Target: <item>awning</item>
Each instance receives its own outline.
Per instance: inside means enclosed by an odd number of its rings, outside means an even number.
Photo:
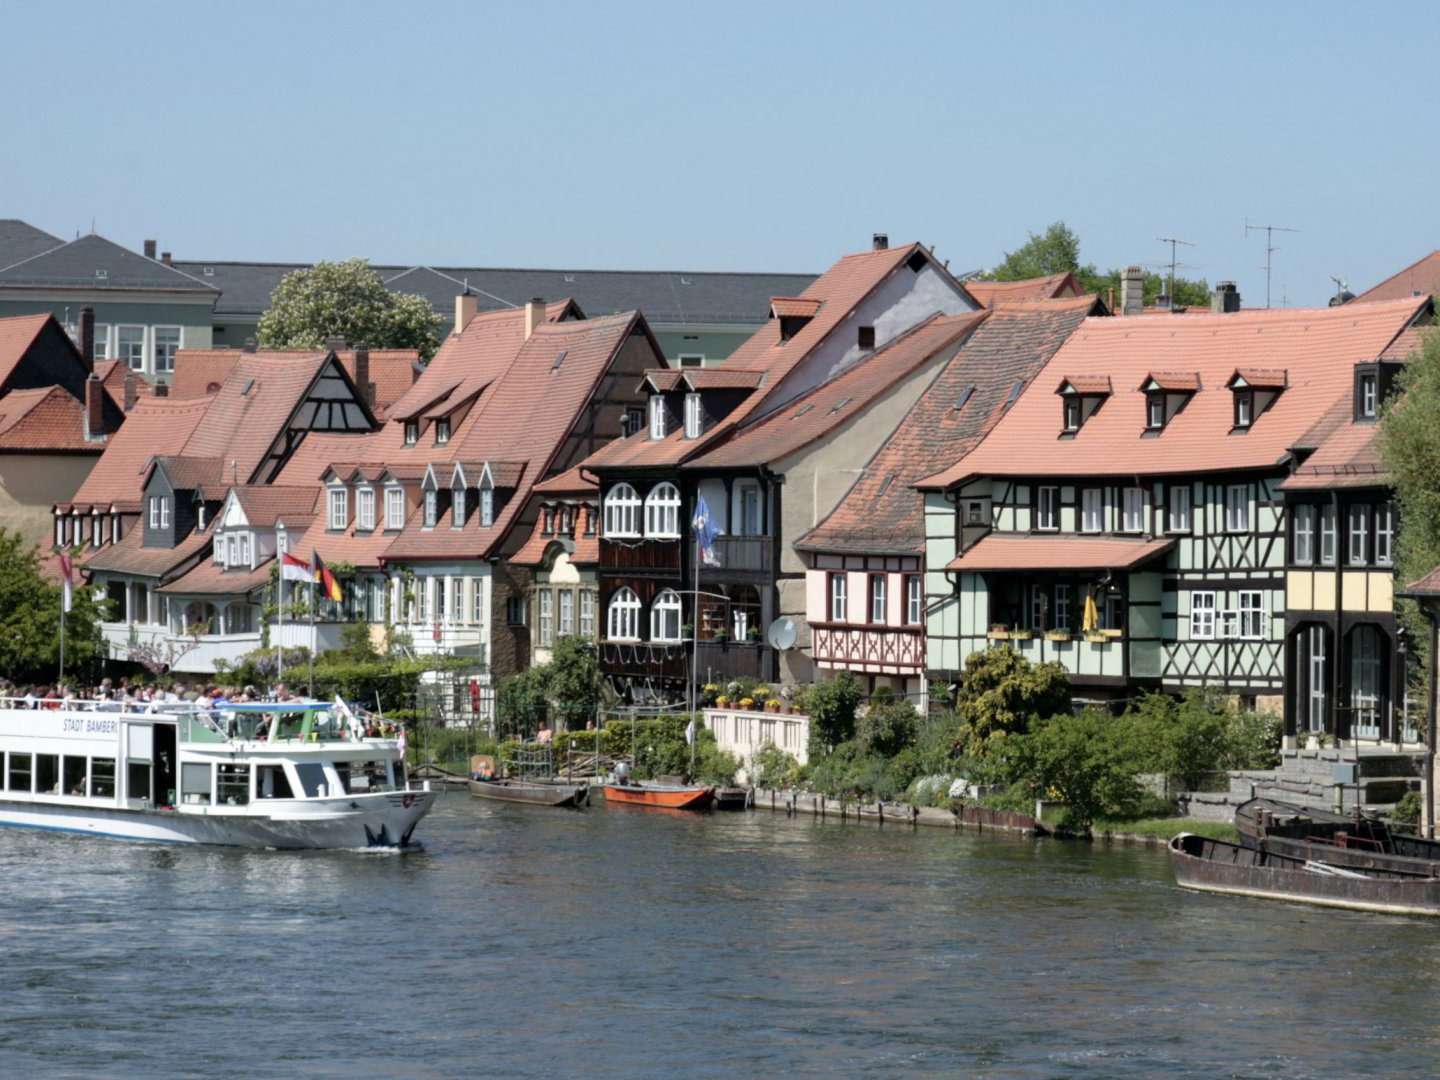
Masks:
[[[948,563],[944,569],[953,571],[1102,570],[1128,570],[1168,551],[1174,544],[1174,540],[1089,539],[1084,537],[1006,536],[992,534],[981,539],[977,544]]]

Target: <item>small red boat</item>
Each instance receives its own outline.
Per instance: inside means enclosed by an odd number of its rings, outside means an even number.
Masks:
[[[609,783],[601,786],[607,802],[673,809],[705,810],[711,807],[715,797],[715,788],[711,786],[625,783]]]

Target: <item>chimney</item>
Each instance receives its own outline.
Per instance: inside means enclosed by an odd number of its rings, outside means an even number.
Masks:
[[[133,372],[126,371],[123,381],[123,410],[127,413],[132,410],[136,403],[138,396],[137,379]]]
[[[412,378],[412,385],[416,382],[425,371],[425,366],[417,360],[412,362],[411,368]]]
[[[328,350],[338,352],[344,350],[347,344],[346,339],[343,335],[331,335],[324,338],[324,347]]]
[[[874,233],[872,236],[872,249],[876,251],[885,250],[888,248],[888,234],[882,233]]]
[[[527,302],[524,309],[525,317],[524,337],[527,341],[532,335],[537,327],[545,321],[545,302],[542,298],[536,297]]]
[[[160,260],[165,266],[172,266],[172,252],[166,251],[161,253]]]
[[[87,379],[85,385],[85,438],[90,441],[102,438],[104,434],[104,400],[105,394],[102,383],[98,376],[92,373]]]
[[[1240,296],[1236,284],[1232,281],[1223,281],[1217,283],[1212,299],[1211,312],[1224,314],[1238,312],[1241,307]]]
[[[95,317],[93,307],[85,306],[80,309],[79,316],[79,349],[83,363],[87,371],[93,373],[94,363]]]
[[[154,396],[164,398],[169,396],[169,387],[167,383],[161,382],[157,382],[153,389]]]
[[[354,381],[367,405],[373,408],[375,404],[375,386],[370,380],[370,359],[368,347],[361,344],[357,344],[354,351]]]
[[[149,259],[155,260],[157,252],[157,241],[153,239],[145,239],[143,245],[144,256]]]
[[[465,293],[455,296],[454,334],[461,334],[469,322],[478,312],[478,296],[469,293],[468,288]]]
[[[1143,296],[1145,275],[1143,269],[1138,266],[1129,266],[1123,271],[1120,294],[1120,314],[1124,316],[1138,315],[1142,313],[1144,304]]]
[[[249,335],[242,344],[241,349],[242,353],[255,353],[258,348],[258,343],[255,337]]]

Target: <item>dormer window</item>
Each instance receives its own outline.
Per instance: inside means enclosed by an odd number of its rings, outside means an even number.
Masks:
[[[414,445],[418,442],[419,430],[419,423],[415,420],[407,420],[404,425],[404,441],[406,446]]]
[[[658,394],[652,394],[649,400],[649,428],[651,440],[663,440],[667,434],[666,415],[663,397]]]
[[[480,493],[480,527],[491,527],[494,523],[494,493],[492,488],[483,488]]]
[[[638,407],[627,407],[621,422],[621,435],[623,439],[644,429],[645,423],[645,409]]]
[[[450,422],[448,418],[442,418],[435,421],[435,445],[439,446],[447,444],[450,438]]]
[[[357,492],[357,501],[356,526],[359,531],[372,531],[375,527],[375,491],[371,488],[359,488]]]
[[[687,439],[694,439],[700,436],[702,428],[702,412],[700,394],[691,392],[687,394],[685,398],[684,432]]]
[[[1064,430],[1068,432],[1078,431],[1081,425],[1081,400],[1077,397],[1068,397],[1064,400],[1063,415]]]
[[[1191,372],[1161,371],[1148,374],[1139,387],[1146,397],[1145,428],[1147,432],[1159,432],[1188,405],[1190,398],[1202,388],[1199,373]]]
[[[1254,413],[1254,395],[1252,391],[1246,390],[1236,390],[1234,400],[1234,427],[1238,429],[1246,429],[1252,425]]]
[[[342,487],[329,489],[328,496],[328,527],[330,531],[343,531],[346,527],[348,520],[347,490]]]
[[[463,528],[466,515],[466,491],[464,487],[457,485],[452,490],[452,528],[458,529]]]
[[[1380,394],[1379,373],[1376,367],[1370,366],[1357,369],[1355,385],[1355,407],[1354,414],[1357,421],[1375,420],[1378,415],[1378,407]]]
[[[821,306],[821,301],[813,299],[793,297],[774,297],[771,304],[771,316],[777,320],[779,325],[779,339],[782,344],[791,339],[808,325],[818,312]]]
[[[1159,430],[1163,428],[1165,419],[1165,395],[1160,392],[1152,392],[1147,395],[1146,407],[1147,411],[1147,417],[1146,426],[1148,430]]]
[[[424,493],[424,507],[423,528],[435,528],[438,515],[438,492],[433,489],[427,489]]]
[[[1068,376],[1063,379],[1056,391],[1062,398],[1062,436],[1073,436],[1100,407],[1112,391],[1109,376]]]
[[[1281,369],[1238,368],[1226,384],[1234,396],[1234,421],[1232,432],[1247,432],[1270,407],[1288,385],[1288,373]]]

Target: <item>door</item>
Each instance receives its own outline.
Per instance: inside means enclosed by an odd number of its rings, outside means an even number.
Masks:
[[[1355,737],[1378,740],[1381,736],[1382,686],[1383,667],[1379,629],[1371,625],[1360,625],[1351,632],[1351,704]]]
[[[177,790],[177,729],[174,723],[155,723],[153,727],[153,739],[154,801],[157,806],[172,807],[176,804]]]
[[[1308,697],[1308,731],[1316,733],[1324,732],[1326,725],[1328,698],[1327,694],[1328,680],[1327,632],[1323,625],[1316,624],[1309,627],[1307,634],[1308,675],[1307,679]]]

